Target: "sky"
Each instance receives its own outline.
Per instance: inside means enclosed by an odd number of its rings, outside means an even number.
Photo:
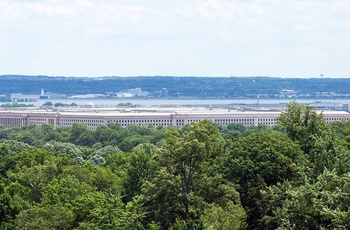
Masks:
[[[86,76],[90,77],[109,76],[208,76],[212,77],[247,76],[295,77],[307,78],[314,77],[334,77],[341,78],[350,77],[350,0],[170,0],[26,0],[0,0],[0,74],[48,75],[53,76]]]

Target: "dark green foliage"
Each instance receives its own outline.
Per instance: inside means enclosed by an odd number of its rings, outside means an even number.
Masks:
[[[153,145],[149,144],[142,144],[134,148],[133,153],[130,157],[129,164],[126,170],[126,178],[124,182],[124,201],[128,202],[132,200],[132,198],[141,193],[141,188],[144,182],[153,178],[158,166],[158,162],[154,159],[154,155],[157,148]]]
[[[34,107],[34,105],[32,104],[20,104],[16,102],[12,102],[10,105],[10,103],[2,104],[1,107]]]
[[[51,101],[47,101],[41,106],[53,106],[53,103]]]
[[[306,159],[297,146],[292,140],[280,133],[272,131],[260,131],[247,136],[240,139],[231,146],[226,157],[224,170],[227,179],[240,185],[239,190],[242,203],[248,214],[248,220],[251,228],[259,228],[259,221],[263,216],[265,212],[265,202],[262,198],[260,191],[266,189],[267,187],[286,180],[291,180],[295,179],[297,171],[297,165],[305,163]]]

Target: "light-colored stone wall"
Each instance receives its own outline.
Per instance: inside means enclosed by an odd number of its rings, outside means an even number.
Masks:
[[[168,127],[172,126],[179,127],[206,119],[210,120],[220,125],[226,126],[232,123],[239,124],[246,126],[253,126],[264,125],[271,126],[276,125],[276,119],[280,114],[280,112],[253,112],[229,111],[221,109],[214,110],[198,109],[180,109],[176,108],[164,110],[143,110],[138,108],[134,110],[128,109],[124,111],[109,111],[101,109],[99,110],[69,111],[59,112],[43,110],[28,110],[0,111],[0,125],[8,127],[22,127],[34,124],[40,126],[43,124],[50,124],[56,127],[69,127],[76,123],[84,123],[92,130],[96,130],[99,125],[108,125],[112,123],[118,123],[124,128],[130,125],[148,125]],[[350,119],[350,113],[337,111],[327,111],[323,113],[324,118],[327,123],[337,121],[347,120]]]

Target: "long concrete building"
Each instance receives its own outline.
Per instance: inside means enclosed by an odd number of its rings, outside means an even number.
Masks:
[[[75,123],[85,123],[90,130],[96,130],[99,125],[108,125],[112,123],[119,123],[122,127],[126,127],[130,125],[148,125],[168,127],[172,126],[179,127],[206,119],[210,120],[220,125],[228,125],[232,123],[239,124],[246,126],[254,126],[263,125],[272,126],[276,124],[276,118],[282,113],[278,111],[241,111],[218,108],[201,108],[197,107],[189,108],[151,108],[78,108],[42,109],[38,108],[32,109],[6,109],[0,110],[0,126],[11,127],[24,127],[34,124],[40,126],[43,124],[49,124],[58,127],[64,127],[71,126]],[[337,121],[350,120],[350,113],[343,111],[323,111],[323,117],[327,123]]]

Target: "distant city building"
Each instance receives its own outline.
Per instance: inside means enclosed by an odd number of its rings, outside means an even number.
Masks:
[[[134,97],[134,94],[130,93],[124,93],[120,92],[122,93],[117,93],[117,97],[122,98],[129,98]]]
[[[167,89],[165,88],[164,87],[161,91],[160,90],[161,94],[160,96],[163,97],[168,97],[168,93],[169,93]]]
[[[10,95],[10,99],[13,101],[34,101],[40,99],[40,95],[23,95],[20,93],[13,93]]]
[[[148,92],[140,90],[142,89],[140,88],[136,88],[134,89],[130,89],[126,92],[131,93],[135,96],[138,97],[140,97],[147,96],[148,94]]]
[[[77,95],[71,96],[68,98],[77,99],[89,99],[98,98],[102,98],[106,96],[103,94],[85,94],[83,95]]]
[[[343,104],[342,105],[342,111],[345,111],[350,112],[349,107],[350,109],[349,104],[350,103],[345,103]]]
[[[292,98],[297,97],[297,91],[291,90],[283,90],[279,93],[279,97],[282,98]]]
[[[117,97],[146,97],[150,94],[146,91],[142,91],[141,88],[133,88],[135,89],[130,89],[116,93]]]
[[[334,92],[317,92],[316,95],[316,97],[332,97],[337,96],[339,95]]]
[[[10,98],[13,101],[34,101],[40,99],[49,99],[50,97],[50,95],[46,95],[43,88],[42,90],[41,88],[41,93],[38,95],[24,95],[20,93],[11,93]]]
[[[44,94],[46,95],[50,98],[48,99],[60,99],[68,97],[64,94],[61,94],[48,92]]]
[[[114,92],[105,92],[105,95],[108,97],[112,97],[116,96],[116,93]]]

